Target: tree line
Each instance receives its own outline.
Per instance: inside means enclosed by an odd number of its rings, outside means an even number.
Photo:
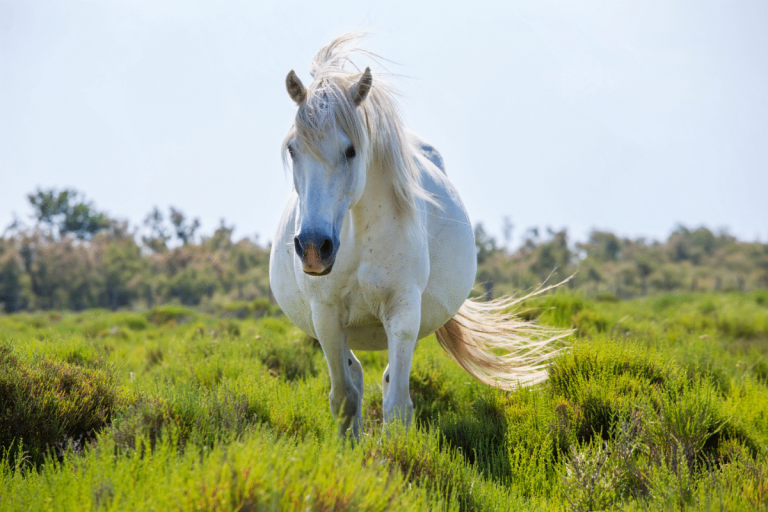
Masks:
[[[270,297],[268,277],[269,247],[260,245],[256,239],[233,240],[233,227],[222,222],[211,236],[198,236],[200,223],[171,206],[166,214],[156,207],[145,216],[142,230],[102,213],[77,190],[38,190],[28,196],[34,224],[15,222],[0,235],[0,309],[9,312],[46,309],[128,308],[141,309],[160,304],[174,303],[215,311],[233,304],[268,304]],[[606,231],[593,230],[586,242],[569,243],[567,230],[539,232],[535,227],[526,231],[523,245],[513,251],[507,248],[513,226],[506,218],[503,246],[479,224],[474,228],[478,255],[477,294],[491,297],[533,289],[545,280],[552,283],[574,275],[567,285],[589,294],[620,299],[674,291],[732,290],[768,288],[768,244],[740,242],[725,231],[715,233],[704,227],[690,229],[680,224],[664,242],[622,238]]]
[[[181,210],[171,207],[166,215],[156,207],[145,218],[143,235],[123,221],[113,219],[99,211],[77,191],[39,190],[27,197],[34,212],[34,225],[28,227],[17,221],[7,228],[0,239],[0,303],[6,312],[43,309],[130,308],[147,308],[157,304],[174,303],[211,309],[235,301],[251,301],[269,298],[268,268],[269,249],[250,239],[232,240],[233,226],[220,225],[210,237],[198,237],[199,220],[187,218]]]
[[[522,246],[513,252],[501,247],[495,238],[487,234],[481,225],[476,225],[475,232],[478,254],[478,282],[484,284],[483,291],[490,297],[534,288],[544,281],[555,283],[573,275],[567,286],[582,290],[589,295],[599,295],[605,298],[627,299],[659,293],[746,290],[768,287],[768,244],[739,241],[725,230],[714,232],[704,226],[693,229],[679,224],[665,241],[623,238],[607,231],[593,230],[585,242],[569,243],[567,230],[549,230],[542,236],[537,228],[527,230]]]

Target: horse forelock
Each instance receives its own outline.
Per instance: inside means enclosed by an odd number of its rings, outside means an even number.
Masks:
[[[285,141],[284,146],[294,137],[299,138],[304,148],[321,161],[325,160],[321,147],[322,140],[335,128],[339,128],[368,162],[368,172],[382,173],[391,180],[395,203],[399,211],[409,218],[413,227],[417,225],[417,198],[433,201],[421,186],[418,169],[413,159],[412,151],[408,143],[398,106],[394,98],[395,91],[384,79],[380,73],[374,74],[372,87],[366,99],[356,107],[349,93],[350,88],[360,80],[363,73],[346,71],[345,66],[355,52],[376,56],[355,46],[356,41],[362,34],[342,34],[319,51],[313,60],[310,72],[314,79],[307,88],[305,101],[299,106],[294,125]]]
[[[347,136],[352,144],[362,153],[367,151],[369,138],[364,122],[356,111],[347,90],[353,82],[344,77],[322,77],[317,79],[308,87],[306,100],[299,107],[294,124],[295,136],[301,140],[303,147],[319,160],[324,161],[325,157],[321,149],[321,145],[325,137],[339,129]]]

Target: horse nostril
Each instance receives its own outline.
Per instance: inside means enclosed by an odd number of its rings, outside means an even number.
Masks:
[[[303,257],[303,251],[298,237],[295,237],[294,240],[295,251],[296,253],[300,258]]]
[[[320,254],[322,259],[328,259],[332,255],[333,249],[333,244],[331,240],[326,237],[320,247]]]

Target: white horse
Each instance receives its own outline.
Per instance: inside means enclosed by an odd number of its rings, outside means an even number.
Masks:
[[[408,392],[412,357],[418,340],[434,333],[445,351],[473,377],[485,383],[508,389],[546,379],[545,363],[555,352],[549,343],[560,336],[502,313],[516,302],[509,299],[484,304],[467,300],[476,276],[476,247],[471,223],[458,193],[446,176],[443,159],[434,147],[404,128],[390,87],[368,68],[362,73],[350,73],[343,68],[355,50],[356,34],[344,34],[319,51],[311,65],[312,84],[305,88],[292,69],[286,79],[288,93],[298,106],[294,124],[284,142],[283,155],[287,166],[291,161],[294,189],[278,226],[270,257],[270,283],[281,310],[303,331],[321,342],[331,378],[330,407],[343,435],[351,425],[354,437],[359,437],[364,386],[362,366],[351,350],[388,350],[388,365],[383,375],[383,415],[385,424],[399,418],[409,425],[414,408]]]

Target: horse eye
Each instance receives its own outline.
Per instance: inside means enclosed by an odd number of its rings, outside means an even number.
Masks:
[[[346,149],[345,154],[346,159],[351,159],[355,157],[356,153],[355,149],[353,145],[349,145]]]
[[[294,148],[290,145],[289,146],[288,144],[287,149],[291,158],[295,158],[295,152]]]

